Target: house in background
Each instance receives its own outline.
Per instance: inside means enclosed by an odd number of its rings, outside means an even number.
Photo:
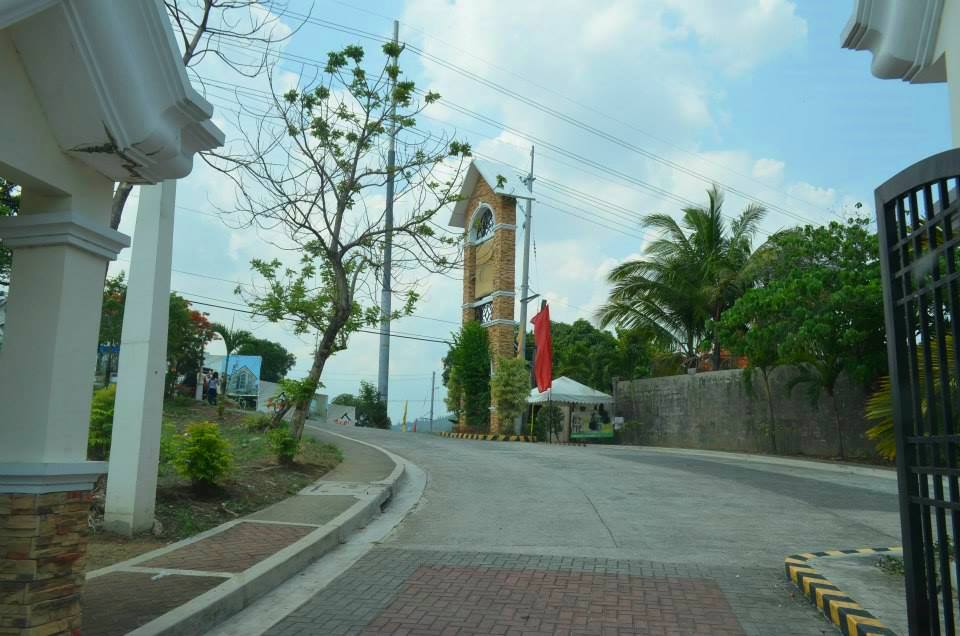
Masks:
[[[227,388],[227,394],[238,396],[257,395],[258,387],[258,376],[246,366],[242,366],[231,371]]]

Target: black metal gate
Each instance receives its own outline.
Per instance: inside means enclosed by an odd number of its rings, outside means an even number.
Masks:
[[[875,190],[895,433],[908,614],[911,635],[956,634],[958,609],[954,590],[960,574],[957,538],[960,531],[960,495],[958,459],[960,436],[957,372],[960,355],[960,168],[960,150],[952,150],[928,158],[904,170]]]

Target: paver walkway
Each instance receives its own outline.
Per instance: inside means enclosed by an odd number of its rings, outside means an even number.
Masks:
[[[383,547],[374,549],[338,579],[267,632],[269,636],[347,635],[466,636],[626,635],[803,636],[835,633],[834,627],[814,614],[805,603],[791,598],[791,592],[778,569],[694,566],[635,560],[512,554],[411,550]]]
[[[307,487],[301,493],[240,520],[222,525],[198,539],[181,542],[88,574],[82,605],[84,636],[112,636],[127,633],[240,576],[251,577],[251,570],[296,543],[317,540],[329,532],[329,523],[358,503],[373,489],[369,484],[387,479],[395,467],[393,461],[382,453],[362,444],[332,437],[328,440],[339,446],[344,453],[344,462],[313,485]]]

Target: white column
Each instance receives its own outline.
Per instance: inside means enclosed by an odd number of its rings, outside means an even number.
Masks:
[[[118,367],[118,379],[105,508],[105,528],[126,535],[149,528],[153,525],[163,402],[164,381],[167,365],[166,354],[176,181],[166,181],[159,185],[141,187],[125,306]]]
[[[75,489],[80,481],[92,482],[105,468],[102,462],[85,462],[97,338],[102,302],[103,279],[107,264],[129,241],[127,237],[78,213],[67,211],[0,218],[0,236],[14,253],[6,320],[4,345],[0,353],[0,492],[37,492],[64,476],[63,485],[51,489]]]

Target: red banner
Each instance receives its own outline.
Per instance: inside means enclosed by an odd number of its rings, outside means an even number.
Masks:
[[[552,387],[552,339],[550,325],[549,308],[545,303],[541,310],[530,321],[534,326],[534,336],[536,347],[534,370],[534,375],[539,393],[543,392]]]

